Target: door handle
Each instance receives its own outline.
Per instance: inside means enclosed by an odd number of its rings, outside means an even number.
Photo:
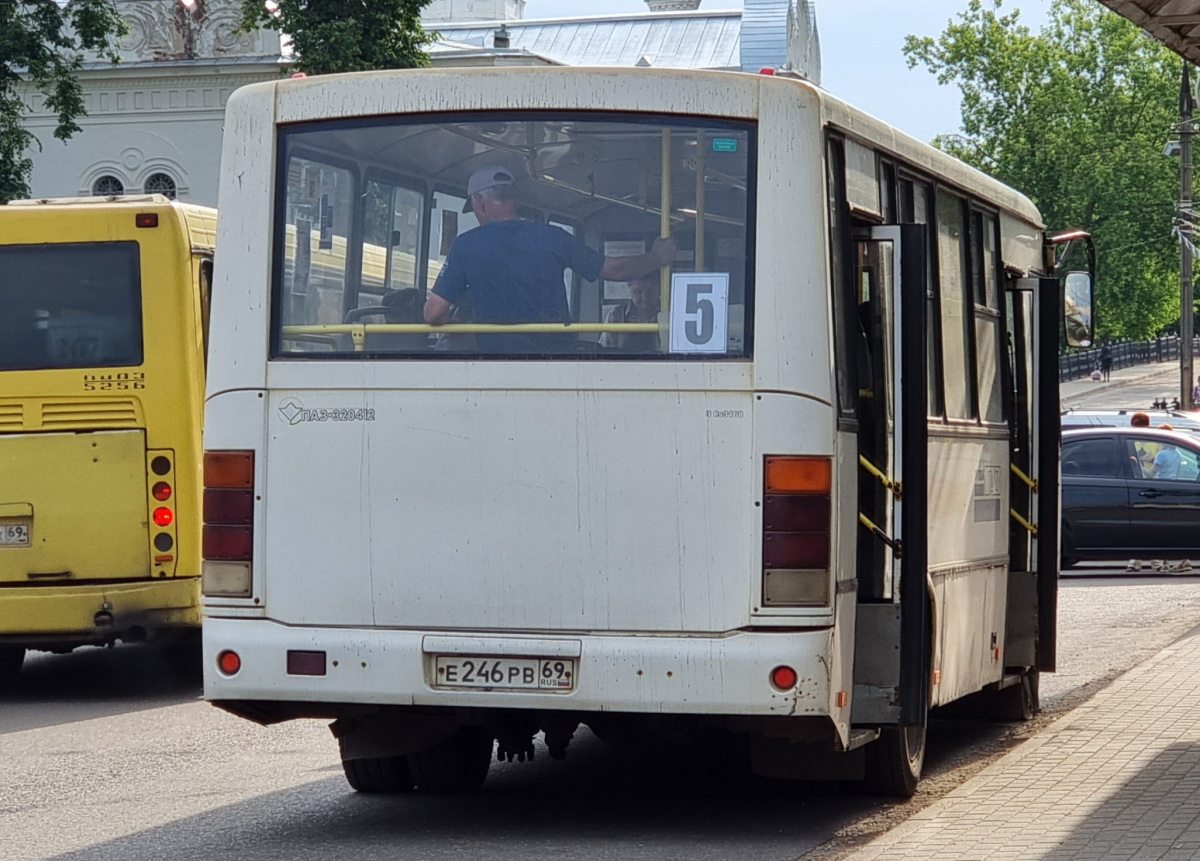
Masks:
[[[1163,495],[1161,491],[1150,489],[1140,491],[1139,495],[1143,497],[1154,499],[1159,497]]]

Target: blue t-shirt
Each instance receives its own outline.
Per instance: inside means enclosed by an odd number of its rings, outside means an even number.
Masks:
[[[571,322],[563,278],[565,269],[570,268],[586,280],[597,280],[604,265],[604,256],[562,229],[530,221],[506,220],[479,226],[458,237],[452,246],[433,289],[434,293],[451,303],[459,303],[468,288],[473,321],[483,323]],[[482,349],[501,352],[538,352],[544,349],[562,350],[576,340],[571,336],[532,337],[513,334],[481,334],[476,337]]]

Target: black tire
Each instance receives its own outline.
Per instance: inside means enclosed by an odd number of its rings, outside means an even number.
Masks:
[[[1064,521],[1062,528],[1062,534],[1060,540],[1060,570],[1065,570],[1079,564],[1080,558],[1075,555],[1075,548],[1070,529]]]
[[[414,791],[415,785],[406,755],[405,756],[342,760],[343,770],[348,783],[355,791],[365,793],[404,793]]]
[[[0,682],[9,682],[16,679],[23,664],[26,649],[22,646],[0,645]]]
[[[479,789],[485,781],[491,763],[494,737],[482,727],[468,726],[461,728],[450,738],[430,748],[410,755],[408,761],[416,787],[422,791],[440,793],[452,793],[469,792]]]
[[[993,706],[993,719],[1004,721],[1030,721],[1039,710],[1039,672],[1035,669],[1031,669],[1023,674],[1019,683],[994,692],[990,699]]]
[[[880,738],[866,747],[866,769],[864,779],[864,788],[869,794],[897,798],[911,798],[915,792],[922,772],[926,745],[927,725],[927,715],[923,715],[919,725],[900,727],[883,727]]]

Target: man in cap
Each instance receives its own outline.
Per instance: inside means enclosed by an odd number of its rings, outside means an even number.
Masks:
[[[434,325],[450,322],[451,309],[469,289],[474,323],[567,323],[571,320],[562,276],[568,267],[587,280],[632,281],[673,261],[677,243],[672,239],[657,239],[649,253],[625,257],[606,257],[566,231],[556,227],[519,219],[515,175],[503,166],[494,165],[475,171],[469,178],[464,212],[473,211],[480,225],[456,238],[424,307],[424,321]],[[568,334],[533,335],[484,332],[476,337],[481,349],[487,352],[524,353],[572,351],[578,339]]]

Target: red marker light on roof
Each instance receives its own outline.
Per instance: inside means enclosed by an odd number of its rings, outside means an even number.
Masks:
[[[296,72],[291,75],[292,79],[307,78],[306,73],[302,72]]]
[[[135,224],[137,228],[154,228],[158,226],[158,213],[139,213],[135,215]]]
[[[152,515],[154,523],[160,527],[168,527],[173,521],[173,512],[170,508],[164,507],[159,507],[154,510]]]
[[[772,67],[763,67],[759,69],[759,74],[772,76],[776,74],[776,70]]]

